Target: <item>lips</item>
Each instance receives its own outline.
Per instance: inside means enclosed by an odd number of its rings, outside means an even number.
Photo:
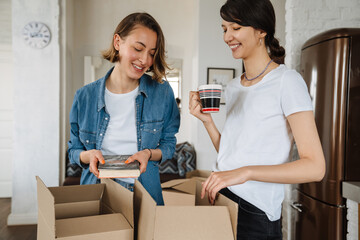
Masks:
[[[135,70],[141,72],[143,71],[144,67],[141,67],[135,64],[132,64]]]
[[[233,51],[234,51],[239,48],[241,44],[239,43],[237,44],[229,44],[230,49]]]

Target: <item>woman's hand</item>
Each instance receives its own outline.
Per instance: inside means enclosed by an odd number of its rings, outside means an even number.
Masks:
[[[197,91],[190,91],[189,98],[189,110],[192,115],[196,117],[204,123],[209,122],[213,119],[209,113],[202,113],[202,107],[200,99],[199,92]]]
[[[138,161],[140,164],[140,173],[142,173],[146,171],[147,166],[149,159],[150,161],[150,156],[152,155],[149,149],[145,149],[143,150],[138,152],[133,155],[126,160],[125,163],[129,163],[131,162]]]
[[[81,162],[86,163],[84,164],[89,164],[89,169],[97,178],[99,174],[98,169],[98,162],[99,162],[104,165],[105,161],[101,152],[102,151],[93,149],[94,150],[90,150],[81,152],[80,157]]]
[[[219,191],[224,188],[230,186],[238,184],[241,184],[245,182],[249,179],[249,172],[245,170],[247,169],[245,168],[241,168],[229,171],[213,172],[211,174],[203,184],[201,193],[201,197],[203,199],[204,197],[207,192],[209,203],[214,204]]]

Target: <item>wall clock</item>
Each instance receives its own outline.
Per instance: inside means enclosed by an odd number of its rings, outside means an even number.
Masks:
[[[51,33],[49,29],[44,23],[38,22],[28,22],[30,23],[26,24],[23,30],[23,34],[24,40],[28,45],[34,48],[40,49],[45,47],[50,43],[51,37]]]

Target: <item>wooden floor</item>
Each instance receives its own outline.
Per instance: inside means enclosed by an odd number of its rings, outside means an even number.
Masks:
[[[0,198],[0,240],[36,240],[37,234],[37,226],[35,225],[13,226],[7,226],[7,220],[9,213],[10,215],[11,207],[11,199],[9,198]]]

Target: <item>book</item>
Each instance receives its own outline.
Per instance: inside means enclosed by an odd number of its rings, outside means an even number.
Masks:
[[[98,178],[136,178],[140,176],[140,168],[139,163],[140,162],[136,161],[129,163],[125,163],[125,161],[132,155],[103,155],[105,162],[104,164],[99,163],[98,168],[99,174]]]

